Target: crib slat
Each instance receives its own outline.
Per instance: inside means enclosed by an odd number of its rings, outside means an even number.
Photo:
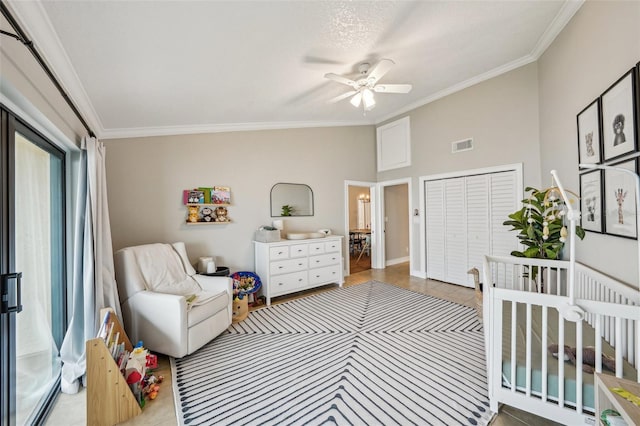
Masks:
[[[512,301],[511,303],[512,307],[511,318],[511,376],[511,391],[514,392],[516,391],[516,379],[517,381],[516,372],[516,325],[517,307],[517,303]]]
[[[621,378],[623,375],[623,352],[619,346],[613,345],[615,349],[616,369],[616,377]],[[621,323],[622,319],[619,317],[615,317],[615,342],[621,342],[622,338],[622,328]]]
[[[531,397],[531,359],[532,345],[531,341],[532,335],[532,306],[529,302],[526,305],[526,367],[525,392],[527,397]]]
[[[565,376],[564,369],[564,349],[565,343],[564,322],[564,318],[559,314],[558,321],[558,343],[559,347],[558,366],[558,406],[564,407],[564,389],[565,391],[564,384],[565,386],[564,377]]]
[[[582,321],[578,321],[575,323],[576,331],[576,411],[581,413],[583,409],[583,373],[582,369],[583,363],[583,336]]]
[[[595,345],[596,359],[595,363],[596,367],[596,372],[601,373],[602,371],[602,315],[598,314],[597,313],[595,321]]]
[[[561,295],[561,277],[560,270],[556,276],[556,293],[557,295]]]
[[[541,395],[542,401],[547,401],[548,384],[547,379],[548,371],[548,359],[547,355],[548,339],[548,307],[543,305],[542,312],[542,338],[541,357],[542,363],[541,368],[542,378],[541,391]]]

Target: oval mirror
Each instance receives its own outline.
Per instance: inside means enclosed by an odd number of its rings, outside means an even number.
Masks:
[[[314,212],[313,193],[310,187],[305,184],[283,183],[277,183],[272,187],[270,197],[271,213],[271,217],[294,216],[313,216]]]

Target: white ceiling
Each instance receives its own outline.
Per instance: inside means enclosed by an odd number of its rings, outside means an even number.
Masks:
[[[107,138],[253,129],[373,124],[537,59],[581,5],[582,1],[266,1],[55,1],[32,2],[14,1],[9,5],[99,137]],[[384,83],[411,83],[414,89],[408,94],[376,94],[377,107],[365,114],[345,100],[333,105],[326,102],[350,88],[323,78],[328,72],[354,77],[359,63],[387,57],[397,63],[380,81]]]

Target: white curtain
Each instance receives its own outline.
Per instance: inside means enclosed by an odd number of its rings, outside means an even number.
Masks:
[[[76,201],[77,206],[74,218],[73,276],[72,303],[71,310],[72,318],[61,348],[61,357],[63,362],[61,388],[64,393],[76,393],[79,389],[80,383],[86,371],[85,341],[95,337],[100,319],[99,310],[105,307],[113,307],[119,317],[121,317],[119,301],[115,278],[111,235],[107,199],[105,164],[105,146],[93,137],[85,137],[82,142],[82,149],[77,188]]]

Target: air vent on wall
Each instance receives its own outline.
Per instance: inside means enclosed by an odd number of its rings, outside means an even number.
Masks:
[[[452,142],[452,153],[456,153],[464,151],[472,150],[473,148],[473,138],[469,138],[469,139],[462,140],[460,141]]]

